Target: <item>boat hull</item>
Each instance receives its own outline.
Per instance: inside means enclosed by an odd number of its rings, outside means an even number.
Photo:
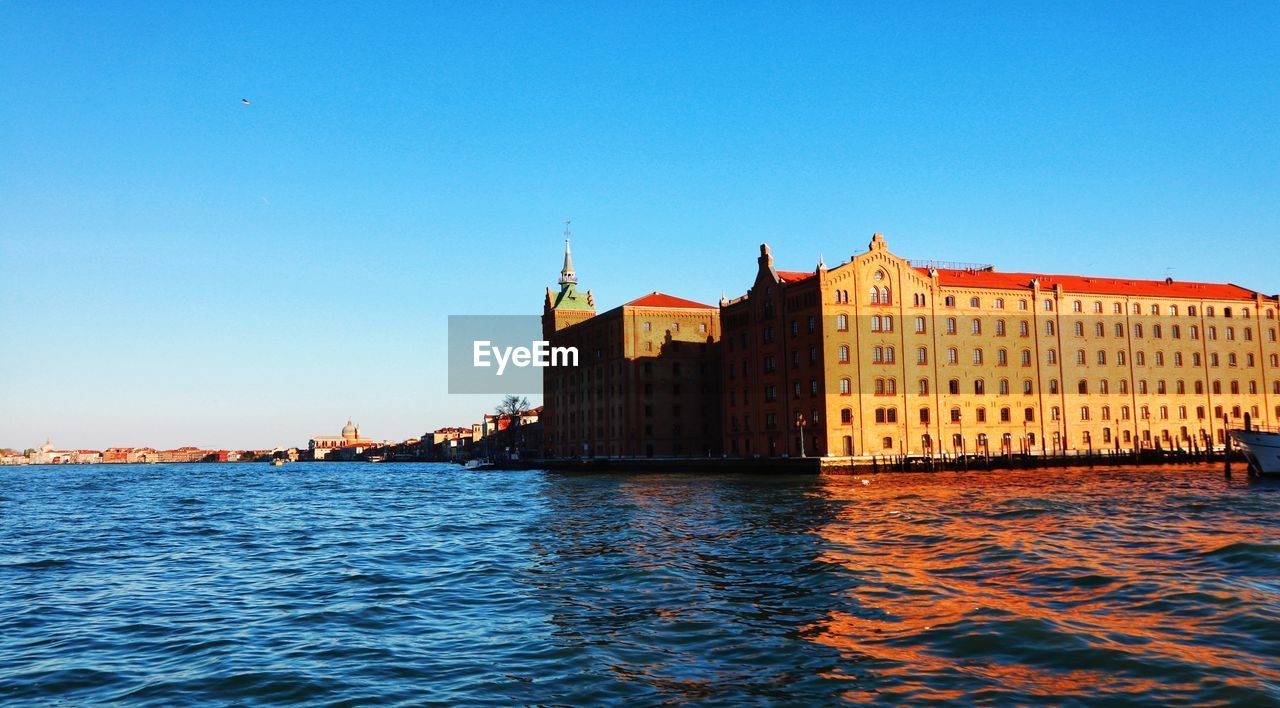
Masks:
[[[1252,468],[1260,474],[1267,475],[1280,475],[1280,433],[1257,431],[1232,430],[1231,435],[1244,451]]]

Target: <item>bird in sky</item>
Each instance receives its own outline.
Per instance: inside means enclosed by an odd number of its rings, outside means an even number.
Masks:
[[[251,105],[251,102],[247,99],[242,98],[242,104],[247,105]]]

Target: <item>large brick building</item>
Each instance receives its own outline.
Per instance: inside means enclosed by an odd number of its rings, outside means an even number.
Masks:
[[[579,366],[544,368],[544,444],[549,454],[558,457],[677,457],[721,455],[718,354],[719,316],[715,307],[655,292],[597,315],[591,291],[579,292],[567,241],[559,292],[547,289],[542,318],[543,336],[553,347],[574,346],[579,352]]]
[[[883,237],[874,234],[868,251],[838,265],[801,272],[775,270],[769,248],[762,245],[754,284],[744,296],[721,303],[724,450],[731,456],[799,455],[803,430],[805,453],[828,455],[1120,448],[1221,444],[1224,440],[1223,415],[1273,425],[1280,421],[1280,347],[1277,343],[1277,299],[1234,285],[997,272],[993,267],[912,263],[889,252]]]

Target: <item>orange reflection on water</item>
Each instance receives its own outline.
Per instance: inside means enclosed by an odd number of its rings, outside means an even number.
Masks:
[[[1098,696],[1101,687],[1121,687],[1127,692],[1196,687],[1210,666],[1215,680],[1256,689],[1280,680],[1280,669],[1258,661],[1259,643],[1265,652],[1268,630],[1252,630],[1258,611],[1275,603],[1274,588],[1214,561],[1214,551],[1274,535],[1259,518],[1213,511],[1213,505],[1241,491],[1200,475],[1201,486],[1152,488],[1137,474],[1064,471],[1056,479],[1028,478],[1026,473],[954,475],[883,475],[871,477],[824,477],[817,495],[842,507],[833,520],[816,531],[828,543],[820,559],[846,569],[858,582],[845,593],[847,604],[808,628],[806,638],[841,651],[901,698],[955,700],[984,685],[1032,696]]]

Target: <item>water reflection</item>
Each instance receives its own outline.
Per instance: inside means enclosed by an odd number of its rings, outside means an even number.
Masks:
[[[837,518],[817,531],[827,542],[821,559],[848,569],[859,581],[843,593],[846,605],[812,626],[814,640],[863,665],[875,676],[875,688],[897,700],[950,700],[983,694],[1017,702],[1120,695],[1210,700],[1264,699],[1280,679],[1280,668],[1272,658],[1278,631],[1275,584],[1249,581],[1247,567],[1228,572],[1212,558],[1223,550],[1277,535],[1265,517],[1239,511],[1257,503],[1244,489],[1208,475],[1170,479],[1163,473],[1090,471],[1045,473],[876,477],[871,485],[852,478],[824,477],[823,494],[844,506]],[[1276,555],[1264,548],[1242,565],[1265,571]]]
[[[0,702],[55,703],[480,703],[529,704],[676,703],[1038,703],[1275,704],[1280,677],[1280,486],[1223,480],[1220,470],[1078,471],[827,477],[485,473],[433,465],[336,465],[300,465],[284,474],[253,465],[115,467],[99,470],[13,470],[0,479]]]
[[[802,634],[834,608],[839,592],[849,584],[840,568],[819,560],[824,540],[812,531],[833,521],[840,508],[812,490],[818,482],[745,477],[562,475],[546,487],[545,539],[529,574],[542,599],[555,607],[551,615],[558,640],[591,649],[582,658],[585,672],[600,681],[587,680],[564,698],[569,702],[601,699],[600,685],[614,685],[619,694],[659,700],[714,700],[784,699],[797,690],[825,695],[829,690],[803,687],[823,684],[839,653],[807,643]]]

